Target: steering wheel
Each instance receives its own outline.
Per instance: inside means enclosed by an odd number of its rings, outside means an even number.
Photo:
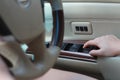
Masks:
[[[0,55],[1,55],[9,61],[12,65],[9,69],[12,72],[16,79],[25,80],[33,79],[34,78],[42,75],[48,71],[54,64],[58,56],[60,51],[60,47],[62,43],[63,39],[64,29],[64,19],[63,12],[62,1],[60,0],[45,0],[50,3],[52,7],[53,18],[53,22],[54,26],[52,39],[50,48],[47,49],[44,43],[45,39],[44,40],[45,36],[44,19],[44,15],[43,11],[44,5],[44,0],[1,0],[0,3],[0,25],[1,23],[0,30],[0,34],[4,40],[0,42]],[[21,48],[21,44],[23,44],[23,43],[28,45],[29,49],[32,51],[35,56],[34,62],[31,62],[28,58],[24,53],[24,52]]]

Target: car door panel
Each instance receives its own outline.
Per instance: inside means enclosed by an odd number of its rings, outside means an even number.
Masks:
[[[63,0],[64,11],[65,21],[65,28],[64,39],[64,43],[80,44],[84,44],[87,41],[103,35],[115,34],[119,39],[120,37],[120,10],[119,12],[120,7],[120,3],[116,3],[116,2],[120,2],[120,0],[73,0]],[[88,52],[87,54],[83,52],[82,53],[78,52],[74,52],[68,51],[67,53],[63,52],[65,50],[61,50],[61,52],[60,56],[57,61],[54,67],[57,68],[71,71],[84,74],[90,76],[94,77],[98,79],[103,80],[103,78],[102,74],[104,74],[106,70],[103,67],[101,71],[101,66],[99,69],[99,66],[97,62],[97,59],[94,58],[90,58],[93,56],[90,56]],[[47,13],[48,10],[50,10],[49,4],[47,2],[45,6],[46,18],[46,32],[47,30],[46,36],[46,40],[47,42],[51,40],[52,30],[52,22],[51,13]],[[86,32],[87,34],[82,33],[78,31],[78,33],[75,31],[77,26],[83,27],[86,26],[92,29],[90,33]],[[88,23],[91,25],[86,25],[86,23]],[[73,27],[72,23],[75,23]],[[74,56],[71,56],[71,54],[74,54]],[[101,65],[106,65],[102,63]],[[90,60],[92,59],[92,61]],[[104,76],[106,76],[105,74]],[[99,60],[98,61],[99,63]]]

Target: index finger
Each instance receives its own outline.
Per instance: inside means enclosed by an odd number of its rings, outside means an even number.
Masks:
[[[98,43],[94,40],[89,40],[91,41],[87,41],[84,45],[83,48],[86,48],[90,46],[97,46],[98,48]]]

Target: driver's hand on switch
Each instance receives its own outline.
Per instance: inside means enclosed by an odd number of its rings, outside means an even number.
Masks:
[[[95,56],[102,57],[103,56],[107,57],[108,56],[115,56],[120,55],[120,38],[119,40],[116,36],[112,35],[108,35],[100,37],[99,37],[89,41],[84,44],[83,48],[84,48],[88,47],[92,45],[92,46],[96,46],[100,49],[96,50],[92,50],[90,51],[90,55]]]

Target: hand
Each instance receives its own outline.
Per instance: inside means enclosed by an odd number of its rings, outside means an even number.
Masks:
[[[100,56],[98,57],[102,56],[100,57],[104,56],[108,57],[106,56],[115,56],[120,55],[120,39],[119,39],[113,35],[108,35],[100,37],[99,37],[93,40],[91,40],[85,43],[83,47],[84,48],[91,46],[89,45],[96,46],[100,49],[96,50],[92,50],[90,51],[90,55],[95,56]]]
[[[0,58],[0,80],[15,80],[12,76],[12,74],[11,76],[7,67],[1,57]]]
[[[0,80],[15,80],[12,75],[11,75],[7,66],[1,57],[0,55]],[[1,42],[6,41],[6,39],[10,40],[8,39],[10,38],[6,38],[4,39],[1,35],[0,38],[0,42],[3,41]]]

